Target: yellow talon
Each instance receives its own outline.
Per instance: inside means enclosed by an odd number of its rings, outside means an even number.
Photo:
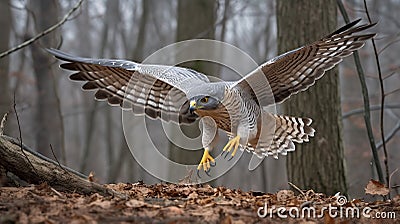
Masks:
[[[228,142],[224,148],[223,147],[223,152],[228,151],[226,152],[230,152],[233,148],[234,149],[231,155],[233,157],[235,155],[240,144],[240,137],[239,135],[235,137],[228,141]]]
[[[209,150],[206,148],[204,151],[203,156],[199,164],[197,169],[200,170],[203,165],[204,172],[205,171],[209,170],[211,166],[210,163],[210,162],[214,162],[215,164],[215,161],[213,157],[209,154]]]

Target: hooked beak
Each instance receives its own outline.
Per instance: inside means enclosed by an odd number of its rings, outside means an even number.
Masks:
[[[193,101],[190,101],[190,105],[189,109],[190,113],[194,114],[192,113],[197,109],[196,105],[196,101],[195,100],[191,100]]]

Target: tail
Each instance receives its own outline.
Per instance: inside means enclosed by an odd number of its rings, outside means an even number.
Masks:
[[[271,155],[277,158],[279,153],[280,154],[286,155],[288,151],[294,151],[295,147],[294,142],[299,143],[308,142],[310,137],[314,137],[315,130],[310,126],[313,121],[309,118],[300,118],[287,116],[273,115],[275,119],[276,123],[275,128],[275,133],[273,137],[271,145],[267,151],[267,155]]]

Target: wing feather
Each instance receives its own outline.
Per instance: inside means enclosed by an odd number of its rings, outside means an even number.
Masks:
[[[138,114],[144,114],[152,118],[183,123],[191,123],[198,117],[188,113],[189,104],[186,95],[192,85],[209,82],[208,78],[203,74],[187,68],[157,65],[146,65],[124,60],[95,59],[76,57],[55,49],[48,49],[49,52],[59,59],[67,62],[59,66],[62,68],[76,72],[69,76],[71,80],[87,82],[81,87],[85,90],[97,90],[94,97],[99,100],[107,100],[110,105],[118,105],[126,109],[132,109],[133,113]]]
[[[307,89],[323,76],[326,71],[332,68],[343,60],[343,58],[349,56],[356,50],[364,46],[365,41],[375,36],[377,34],[359,34],[357,33],[370,28],[376,23],[355,26],[360,20],[350,23],[321,39],[310,44],[285,53],[270,60],[263,64],[256,70],[252,72],[234,84],[251,93],[254,99],[258,101],[260,105],[265,106],[275,103],[281,103],[292,95]],[[265,85],[256,84],[265,78],[270,87],[270,93],[262,93],[269,90]],[[262,97],[256,97],[257,94]]]

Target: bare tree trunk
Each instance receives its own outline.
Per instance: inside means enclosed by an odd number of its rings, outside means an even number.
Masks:
[[[52,57],[42,49],[46,47],[57,47],[56,38],[57,32],[53,32],[48,35],[43,37],[39,42],[36,42],[30,46],[30,49],[32,54],[33,66],[37,84],[38,98],[37,104],[38,104],[36,124],[36,129],[37,147],[43,155],[51,155],[49,145],[52,145],[57,155],[60,156],[59,152],[61,148],[61,135],[60,124],[61,118],[59,117],[57,100],[55,92],[54,77],[51,69]],[[57,22],[59,6],[57,1],[53,0],[43,0],[41,1],[31,1],[30,4],[33,12],[36,16],[36,22],[35,27],[36,32],[41,32]]]
[[[340,192],[346,194],[347,190],[346,182],[342,136],[341,109],[340,103],[338,70],[336,68],[324,74],[326,75],[307,91],[292,97],[284,106],[287,114],[294,116],[309,117],[314,120],[313,126],[316,130],[316,136],[308,143],[296,145],[296,151],[288,155],[287,165],[289,181],[301,188],[306,189],[311,189],[331,195]],[[317,40],[335,30],[337,27],[336,19],[337,19],[336,1],[332,0],[317,0],[313,1],[300,0],[296,1],[277,1],[278,45],[278,51],[281,53],[299,47],[312,41]]]
[[[145,172],[139,165],[133,157],[128,146],[124,136],[121,131],[120,146],[119,151],[112,164],[109,171],[108,180],[110,182],[115,182],[117,178],[122,176],[121,173],[123,170],[124,164],[126,164],[126,172],[127,180],[131,182],[136,181],[139,179],[143,180],[143,177]],[[129,58],[136,61],[142,61],[144,58],[144,51],[146,43],[147,29],[151,6],[153,2],[149,0],[142,0],[141,5],[142,10],[141,14],[141,18],[139,23],[133,23],[132,29],[135,29],[139,25],[137,39],[132,49],[125,49],[126,52],[133,52],[131,53],[126,53]],[[133,142],[139,142],[143,137],[139,132],[138,135],[134,137]],[[120,32],[123,40],[132,39],[126,37],[124,33]],[[124,43],[125,48],[132,45]],[[113,0],[109,2],[114,2]]]
[[[179,41],[197,38],[204,38],[215,39],[215,30],[214,25],[216,17],[216,5],[214,0],[194,0],[190,1],[182,0],[178,1],[177,35],[176,40]],[[172,143],[170,145],[170,159],[178,163],[185,164],[197,164],[200,160],[203,152],[201,151],[185,150]],[[191,67],[196,70],[208,74],[212,74],[216,70],[211,66],[204,66],[204,63],[196,62],[194,63],[185,63],[184,67]],[[190,137],[198,136],[200,133],[197,125],[196,125],[182,127],[183,133]],[[200,12],[203,14],[199,17],[193,17]],[[169,171],[172,173],[175,171]]]
[[[139,30],[137,40],[132,53],[131,58],[136,61],[142,61],[144,56],[144,52],[146,33],[146,29],[150,13],[149,14],[151,1],[147,0],[142,0],[142,14],[141,19],[139,25]]]
[[[9,82],[9,56],[4,58],[0,59],[0,116],[3,116],[6,112],[10,110],[11,106]],[[0,26],[2,30],[0,37],[0,52],[4,52],[4,51],[8,50],[9,46],[10,35],[11,29],[11,19],[12,21],[10,6],[10,0],[0,1]]]
[[[93,42],[91,39],[91,33],[90,31],[92,28],[90,13],[89,11],[93,4],[93,2],[88,1],[84,1],[82,4],[81,8],[82,12],[80,14],[76,19],[77,36],[78,36],[79,41],[77,41],[77,45],[80,52],[84,54],[84,56],[88,56],[92,52],[92,48]]]

